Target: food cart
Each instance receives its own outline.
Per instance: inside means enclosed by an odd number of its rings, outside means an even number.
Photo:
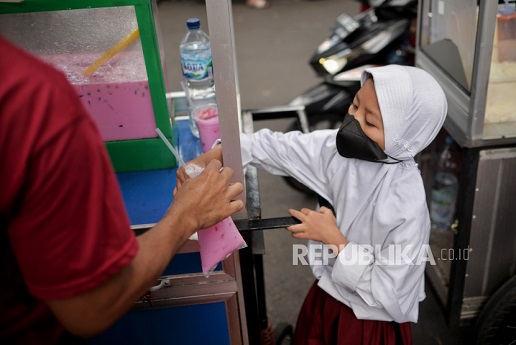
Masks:
[[[173,198],[177,162],[156,133],[156,127],[176,146],[186,162],[201,153],[199,140],[191,134],[188,122],[188,110],[184,94],[170,92],[164,73],[166,69],[157,19],[157,0],[26,0],[0,2],[0,34],[65,72],[94,119],[105,142],[117,175],[132,228],[137,235],[146,231],[162,218]],[[146,344],[165,343],[188,344],[260,344],[266,322],[261,256],[263,252],[263,237],[260,230],[287,226],[293,221],[290,217],[261,221],[256,169],[250,167],[243,173],[239,138],[241,130],[252,131],[252,115],[241,116],[236,68],[231,0],[206,0],[206,7],[211,36],[213,60],[216,67],[217,102],[220,113],[220,127],[225,165],[234,169],[233,182],[242,182],[247,189],[241,197],[247,207],[233,217],[248,246],[223,260],[208,278],[202,274],[198,241],[188,240],[153,286],[129,312],[104,334],[90,339],[91,344]]]
[[[454,220],[448,230],[432,230],[430,243],[436,264],[427,266],[427,275],[443,306],[449,325],[475,323],[479,343],[509,343],[515,339],[516,303],[516,213],[512,207],[516,188],[516,98],[514,94],[516,83],[516,15],[504,12],[505,4],[489,0],[421,0],[419,4],[416,64],[433,75],[444,89],[448,102],[448,114],[442,135],[418,157],[429,200],[438,157],[443,145],[444,134],[450,134],[459,146],[460,156],[459,186]],[[443,258],[443,249],[448,255]]]

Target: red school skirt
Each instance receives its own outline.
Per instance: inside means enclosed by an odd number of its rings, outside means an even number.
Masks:
[[[357,319],[352,310],[347,306],[332,297],[319,287],[316,280],[305,299],[298,318],[292,343],[294,345],[412,345],[412,337],[410,323],[398,323],[386,321],[364,320]]]

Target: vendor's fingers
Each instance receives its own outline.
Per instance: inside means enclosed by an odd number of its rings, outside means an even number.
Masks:
[[[178,185],[183,182],[187,180],[189,178],[187,174],[186,175],[186,171],[183,166],[179,168],[176,175],[176,180],[180,182]]]
[[[205,171],[215,171],[219,172],[220,171],[222,167],[222,163],[220,161],[216,160],[211,160],[207,165],[205,169]]]
[[[232,200],[229,205],[230,207],[231,214],[235,213],[243,209],[244,207],[244,203],[240,200]]]
[[[219,170],[219,174],[225,178],[228,182],[231,181],[232,177],[233,177],[234,173],[233,169],[226,167],[221,167]]]
[[[227,195],[228,195],[230,199],[234,199],[234,198],[242,193],[244,189],[242,183],[235,183],[230,185],[229,185],[227,189]]]

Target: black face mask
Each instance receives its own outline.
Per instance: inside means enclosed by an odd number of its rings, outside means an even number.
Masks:
[[[358,120],[356,120],[354,116],[348,113],[344,118],[343,122],[337,134],[336,141],[337,150],[341,156],[348,158],[354,158],[373,162],[388,163],[398,163],[396,162],[382,162],[389,157],[378,144],[372,140],[364,133]]]

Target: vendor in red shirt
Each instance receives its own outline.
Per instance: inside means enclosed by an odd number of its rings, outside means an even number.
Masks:
[[[242,201],[231,201],[244,189],[240,183],[229,185],[232,173],[230,168],[221,169],[221,164],[213,161],[199,177],[182,185],[162,220],[154,228],[136,238],[130,227],[117,181],[100,135],[72,87],[61,73],[0,37],[0,298],[0,344],[44,344],[69,343],[66,330],[80,337],[85,337],[100,333],[130,309],[155,281],[187,238],[199,229],[215,224],[243,207]]]

